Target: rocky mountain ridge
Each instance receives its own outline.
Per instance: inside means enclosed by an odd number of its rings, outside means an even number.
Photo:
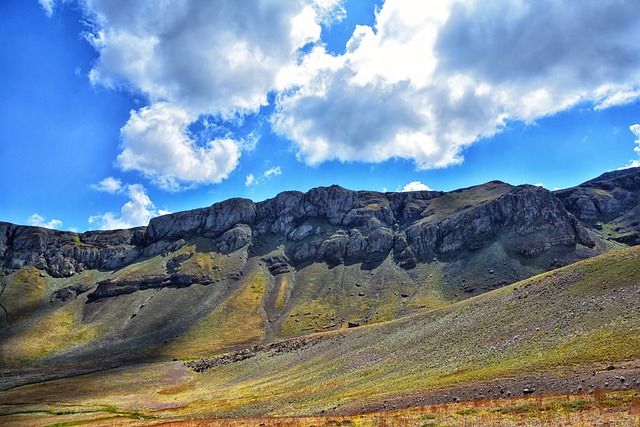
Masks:
[[[282,193],[271,199],[256,203],[246,199],[230,199],[205,208],[161,216],[151,220],[148,226],[125,230],[93,231],[79,234],[0,222],[0,265],[5,272],[32,265],[54,277],[67,277],[87,269],[116,270],[145,257],[150,257],[179,248],[189,236],[201,236],[211,239],[217,251],[227,254],[245,246],[252,247],[264,236],[274,238],[285,247],[285,254],[293,269],[303,263],[324,262],[331,264],[380,262],[391,254],[399,266],[409,270],[421,262],[454,258],[462,252],[473,252],[496,240],[502,241],[513,253],[526,259],[534,259],[555,248],[564,248],[574,252],[580,248],[595,249],[597,242],[608,237],[626,244],[637,244],[639,225],[633,218],[637,217],[640,197],[640,169],[636,168],[607,174],[574,188],[552,192],[540,187],[524,185],[514,187],[498,181],[447,193],[434,191],[383,193],[368,191],[352,191],[336,186],[313,189],[306,193],[291,191]],[[601,223],[617,222],[622,222],[613,236],[603,236]]]
[[[532,185],[514,186],[497,181],[450,192],[385,193],[349,190],[336,186],[313,189],[306,193],[290,191],[258,203],[245,199],[232,199],[204,208],[152,218],[148,226],[122,230],[76,233],[0,223],[0,349],[0,366],[31,367],[43,364],[74,366],[80,362],[103,365],[108,354],[114,367],[126,360],[192,358],[245,349],[320,332],[384,322],[439,308],[577,261],[639,242],[640,168],[610,173],[574,188],[552,192]]]

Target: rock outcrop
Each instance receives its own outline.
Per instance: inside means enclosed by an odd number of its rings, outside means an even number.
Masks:
[[[554,193],[563,203],[566,209],[574,214],[577,219],[588,227],[598,230],[603,230],[603,224],[610,224],[609,230],[605,230],[605,238],[627,244],[635,245],[640,243],[640,168],[630,168],[622,170],[606,173],[597,178],[586,182],[576,187],[558,191]]]
[[[38,227],[20,226],[0,222],[0,266],[6,270],[15,270],[27,266],[33,266],[41,270],[46,270],[52,277],[67,277],[87,269],[113,270],[130,264],[139,258],[144,244],[145,228],[141,227],[127,230],[101,231],[92,231],[80,234],[47,229]]]
[[[203,285],[208,285],[214,281],[208,276],[204,276],[176,273],[169,275],[150,275],[131,280],[113,280],[109,279],[99,282],[96,290],[89,295],[89,301],[94,301],[103,298],[132,293],[140,290],[169,287],[177,287],[177,288],[189,286],[196,283]]]
[[[305,263],[324,262],[331,264],[376,264],[390,256],[402,268],[409,269],[436,259],[452,260],[462,254],[477,251],[495,242],[500,242],[510,254],[527,259],[534,259],[559,248],[570,254],[578,248],[594,248],[598,241],[610,237],[627,244],[638,244],[640,189],[640,168],[607,174],[577,187],[554,192],[528,185],[514,187],[498,181],[449,193],[432,191],[389,193],[347,190],[338,186],[315,188],[306,193],[291,191],[259,203],[244,199],[231,199],[205,208],[161,216],[151,220],[148,226],[126,230],[92,231],[79,234],[0,222],[0,267],[5,273],[31,265],[55,277],[67,277],[87,269],[116,270],[141,259],[179,249],[187,239],[197,236],[209,239],[216,251],[224,254],[251,247],[267,238],[284,245],[284,258],[267,260],[274,275]],[[179,277],[169,271],[167,276],[146,278],[144,282],[117,284],[125,291],[158,286],[187,286],[194,278]],[[603,234],[601,223],[613,223],[617,227],[615,237]],[[98,295],[114,288],[105,284],[96,291]]]

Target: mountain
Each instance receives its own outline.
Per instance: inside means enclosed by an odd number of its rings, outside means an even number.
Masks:
[[[0,422],[4,425],[146,425],[178,420],[195,420],[181,425],[311,425],[312,421],[289,422],[281,418],[207,423],[204,418],[251,416],[281,417],[314,414],[348,414],[410,406],[488,398],[502,398],[557,393],[579,393],[640,387],[640,308],[640,246],[614,251],[440,308],[421,312],[388,322],[315,334],[196,360],[131,364],[47,381],[34,381],[28,385],[0,391]],[[615,425],[635,425],[637,414],[612,414]],[[355,420],[337,418],[313,425],[355,425]],[[617,396],[606,399],[608,413],[622,404]],[[502,404],[511,408],[523,407],[536,400]],[[553,415],[555,406],[549,406],[541,416]],[[239,318],[236,330],[245,330]],[[542,420],[534,417],[526,423]]]
[[[563,201],[565,208],[571,212],[586,226],[599,231],[607,239],[636,246],[640,241],[639,229],[640,213],[639,201],[640,187],[640,180],[638,176],[638,167],[606,173],[597,178],[586,182],[576,187],[556,192],[557,196]]]
[[[306,193],[286,192],[260,203],[234,198],[205,208],[153,218],[148,226],[125,230],[74,233],[0,223],[0,334],[0,367],[20,370],[3,380],[7,386],[30,381],[30,377],[57,375],[138,361],[170,360],[205,356],[314,333],[389,321],[415,313],[438,308],[598,254],[636,244],[639,236],[640,168],[609,173],[573,188],[553,192],[530,185],[513,186],[497,181],[450,192],[429,191],[398,193],[352,191],[336,186],[313,189]]]

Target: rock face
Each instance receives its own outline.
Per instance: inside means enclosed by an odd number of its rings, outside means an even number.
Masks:
[[[640,168],[630,168],[623,170],[610,172],[576,187],[556,192],[557,197],[562,201],[566,209],[574,213],[577,219],[587,226],[602,231],[602,224],[610,224],[610,229],[604,234],[608,238],[622,243],[635,245],[640,243],[639,225],[640,217]]]
[[[97,289],[93,293],[89,294],[89,301],[94,301],[103,298],[132,293],[140,290],[169,287],[185,287],[197,283],[203,285],[207,285],[211,283],[211,279],[205,276],[191,275],[177,273],[169,275],[153,275],[147,276],[134,280],[118,280],[116,281],[108,279],[98,283]]]
[[[52,277],[67,277],[87,269],[113,270],[129,264],[138,259],[144,242],[145,228],[143,227],[126,230],[104,231],[92,231],[81,234],[53,230],[37,227],[18,226],[7,223],[0,223],[0,264],[4,269],[12,270],[19,269],[25,266],[33,266],[41,270],[46,270]]]
[[[80,234],[0,223],[0,268],[6,273],[31,265],[55,277],[68,277],[85,269],[116,270],[140,259],[180,248],[188,238],[197,236],[209,239],[216,250],[224,254],[265,241],[276,242],[284,246],[284,257],[265,260],[274,274],[290,271],[303,264],[322,262],[332,265],[361,263],[365,266],[382,262],[390,256],[399,267],[409,270],[434,260],[454,260],[462,254],[472,253],[498,241],[513,256],[534,260],[560,250],[570,255],[581,249],[596,248],[598,242],[608,238],[627,244],[639,244],[640,168],[607,174],[574,188],[553,192],[534,186],[524,185],[516,187],[497,181],[448,193],[432,191],[393,193],[347,190],[338,186],[315,188],[306,193],[285,192],[258,204],[246,199],[231,199],[205,208],[153,218],[147,226],[127,230],[93,231]],[[166,276],[145,278],[146,282],[119,283],[117,288],[124,292],[159,286],[186,286],[194,282],[189,278],[179,277],[169,271]],[[107,280],[94,297],[114,291]],[[613,224],[615,232],[607,236],[602,224]]]

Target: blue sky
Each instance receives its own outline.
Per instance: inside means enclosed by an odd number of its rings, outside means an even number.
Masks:
[[[541,184],[550,190],[576,185],[607,171],[638,164],[640,156],[640,72],[640,3],[634,0],[479,1],[321,0],[203,2],[196,0],[172,2],[109,0],[4,0],[0,4],[0,221],[78,231],[145,225],[152,216],[205,206],[234,196],[259,201],[285,191],[337,184],[347,188],[386,191],[421,189],[451,190],[497,179],[514,184]]]

